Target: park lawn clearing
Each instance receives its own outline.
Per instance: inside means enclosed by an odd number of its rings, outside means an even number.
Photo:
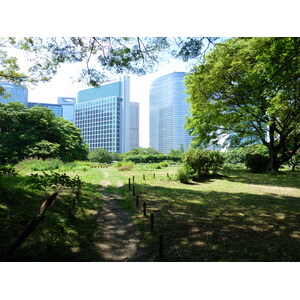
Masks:
[[[251,174],[245,171],[239,171],[227,174],[223,177],[211,178],[207,181],[184,184],[166,177],[162,172],[154,179],[150,172],[143,170],[147,178],[143,181],[140,170],[135,172],[135,186],[141,202],[145,201],[147,205],[147,218],[143,217],[141,209],[137,209],[137,217],[144,235],[144,241],[154,253],[153,260],[176,261],[300,261],[300,196],[299,173],[291,172],[276,175],[268,174]],[[164,258],[157,258],[157,239],[159,234],[164,235]],[[155,215],[155,232],[151,232],[149,222],[149,215],[152,211]],[[134,203],[128,190],[127,201]],[[126,173],[132,177],[135,170]]]

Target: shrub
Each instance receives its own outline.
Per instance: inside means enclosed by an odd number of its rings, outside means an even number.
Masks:
[[[246,156],[246,160],[245,164],[247,168],[249,168],[252,173],[262,173],[266,171],[269,164],[269,158],[264,156],[260,154],[255,153],[257,154],[247,154]]]
[[[192,173],[193,173],[191,168],[186,164],[184,164],[182,168],[181,168],[177,171],[176,176],[177,180],[178,180],[182,183],[187,184],[190,180],[192,177]]]
[[[101,148],[96,148],[98,149],[92,150],[89,152],[88,157],[89,161],[103,163],[109,163],[112,161],[112,157],[110,153],[106,150]]]
[[[215,173],[219,171],[223,165],[224,161],[224,158],[220,151],[209,151],[198,148],[196,149],[191,149],[189,150],[184,154],[183,161],[190,166],[192,170],[196,173],[199,178],[203,175],[208,175],[210,171],[211,172]]]

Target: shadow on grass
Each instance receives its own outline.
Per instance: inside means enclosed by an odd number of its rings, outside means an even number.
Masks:
[[[268,185],[280,187],[300,188],[300,171],[287,171],[275,173],[273,172],[268,172],[260,174],[251,173],[246,170],[235,170],[233,171],[228,171],[224,173],[229,181],[261,185]]]
[[[98,190],[99,186],[85,183],[83,187],[79,202],[76,205],[76,209],[72,209],[74,194],[68,190],[64,190],[57,198],[53,206],[47,212],[44,220],[40,223],[36,229],[18,249],[9,257],[8,261],[104,261],[95,246],[96,238],[96,233],[100,230],[97,215],[102,208],[101,194]],[[14,187],[8,182],[3,184],[2,187],[11,194],[2,195],[1,199],[0,214],[1,225],[0,236],[0,258],[4,255],[8,249],[20,234],[26,227],[38,214],[41,203],[48,197],[49,193],[35,190],[30,190],[26,184],[26,177],[19,176],[10,180],[14,181]]]
[[[142,228],[146,242],[153,253],[157,253],[157,240],[159,233],[164,235],[165,250],[164,261],[229,261],[233,262],[246,261],[300,261],[300,203],[299,198],[241,193],[229,193],[192,191],[184,188],[177,189],[158,186],[150,187],[145,184],[138,184],[137,188],[140,192],[141,199],[147,202],[148,218],[140,217]],[[151,232],[149,228],[149,212],[155,212],[155,233]],[[156,256],[155,260],[159,260]]]

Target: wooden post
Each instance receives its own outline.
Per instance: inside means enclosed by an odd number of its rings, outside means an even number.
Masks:
[[[143,180],[145,180],[145,174],[143,174]]]
[[[167,173],[167,177],[169,178],[169,173]]]
[[[135,176],[132,177],[132,181],[134,184],[135,180]]]
[[[128,182],[128,189],[131,190],[130,179],[129,177]]]
[[[155,180],[155,173],[153,173],[153,177]]]
[[[150,213],[150,229],[153,230],[154,228],[154,213]]]
[[[136,195],[136,207],[139,207],[139,197],[140,196]]]
[[[132,189],[133,187],[133,196],[135,196],[135,186],[133,185]]]
[[[143,202],[143,214],[145,218],[146,216],[146,202]]]
[[[159,235],[158,248],[158,253],[159,257],[163,257],[163,235],[161,234]]]

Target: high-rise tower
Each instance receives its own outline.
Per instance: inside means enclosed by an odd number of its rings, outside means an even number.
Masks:
[[[118,81],[111,83],[102,85],[101,87],[84,90],[78,92],[77,103],[75,106],[75,125],[81,130],[83,138],[89,145],[91,150],[98,148],[103,148],[111,152],[116,152],[123,153],[130,150],[130,80],[129,76],[125,76]]]
[[[189,109],[189,105],[184,98],[186,98],[184,82],[185,72],[176,72],[157,78],[152,84],[150,90],[150,146],[163,153],[167,154],[171,149],[178,150],[183,145],[184,149],[188,150],[192,138],[184,128],[186,117],[190,116]]]

